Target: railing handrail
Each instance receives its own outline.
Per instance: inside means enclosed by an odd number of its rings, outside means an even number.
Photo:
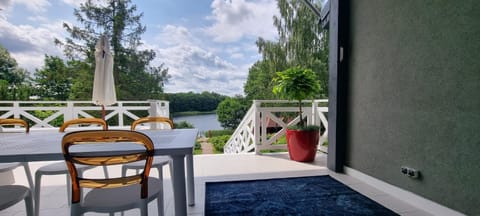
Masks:
[[[9,118],[11,117],[18,118],[22,117],[34,123],[31,127],[34,128],[51,128],[56,127],[49,123],[60,117],[63,117],[63,121],[81,117],[94,117],[86,111],[101,111],[101,106],[95,104],[91,101],[0,101],[0,118]],[[133,120],[140,118],[130,111],[137,111],[141,110],[148,111],[148,116],[158,116],[169,117],[169,101],[159,100],[147,100],[145,101],[118,101],[114,105],[105,106],[105,110],[110,112],[105,116],[105,120],[113,119],[114,117],[118,117],[118,125],[110,125],[114,127],[121,127],[125,126],[124,121],[124,116]],[[38,110],[41,111],[52,111],[51,115],[40,117],[29,112]],[[8,107],[4,105],[8,103]],[[55,103],[55,107],[51,105]],[[33,106],[37,104],[40,106]]]
[[[241,122],[225,145],[224,149],[224,153],[231,154],[246,153],[250,153],[254,152],[260,154],[262,150],[286,149],[286,144],[279,145],[274,143],[285,134],[286,129],[289,125],[296,124],[299,120],[298,116],[288,122],[284,122],[284,120],[277,117],[272,113],[283,112],[298,112],[298,107],[293,105],[294,104],[299,103],[295,101],[281,100],[255,100]],[[303,116],[307,117],[307,123],[321,126],[322,124],[325,130],[320,132],[320,138],[318,148],[320,150],[326,152],[326,148],[322,145],[327,142],[328,128],[328,122],[325,115],[328,111],[328,107],[319,107],[319,103],[328,103],[328,99],[316,99],[314,100],[305,100],[300,102],[303,104],[312,104],[309,106],[302,105],[303,111]],[[268,122],[272,121],[278,125],[281,129],[272,135],[267,134]],[[265,104],[293,104],[291,106],[283,107],[273,106],[269,107],[261,106]]]

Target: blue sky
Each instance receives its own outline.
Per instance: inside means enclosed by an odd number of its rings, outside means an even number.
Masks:
[[[154,49],[158,55],[151,65],[157,66],[164,62],[172,77],[165,87],[165,92],[192,92],[212,91],[230,96],[243,94],[243,87],[248,74],[248,68],[260,58],[255,42],[259,36],[273,41],[278,37],[273,24],[272,16],[279,14],[274,0],[144,0],[132,0],[137,6],[137,11],[145,13],[142,22],[147,26],[147,31],[143,36],[144,48]],[[8,49],[12,56],[16,59],[20,66],[32,72],[43,65],[44,54],[62,56],[62,50],[53,43],[54,38],[63,39],[67,36],[66,31],[61,27],[64,22],[75,24],[76,20],[73,15],[73,9],[83,1],[71,0],[0,0],[0,44]]]

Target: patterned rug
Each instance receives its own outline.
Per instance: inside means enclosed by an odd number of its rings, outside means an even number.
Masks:
[[[247,181],[225,182],[206,182],[205,215],[209,216],[222,215],[234,216],[239,215],[251,216],[274,215],[294,215],[298,216],[331,215],[377,215],[388,216],[397,214],[363,195],[353,190],[329,176],[315,176],[311,177],[303,177]]]

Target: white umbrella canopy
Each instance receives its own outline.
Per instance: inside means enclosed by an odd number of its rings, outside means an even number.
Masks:
[[[94,104],[98,105],[102,105],[102,118],[105,118],[105,106],[111,105],[117,102],[115,90],[115,86],[113,72],[113,57],[110,51],[110,47],[109,42],[107,36],[102,36],[98,41],[95,48],[95,58],[96,64],[94,78],[92,100]]]

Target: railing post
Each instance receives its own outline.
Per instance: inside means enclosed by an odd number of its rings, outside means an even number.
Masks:
[[[318,106],[318,102],[316,101],[312,101],[312,109],[311,113],[312,123],[314,125],[319,125],[319,123],[317,123],[318,119],[318,113],[317,115],[318,109],[317,110]]]
[[[20,107],[19,102],[13,102],[13,110],[14,118],[20,118],[20,114],[21,110]]]
[[[260,149],[261,151],[260,146],[262,145],[261,141],[260,126],[261,119],[261,115],[259,111],[260,110],[259,107],[261,106],[261,102],[256,100],[253,101],[253,102],[255,106],[254,109],[254,117],[253,121],[254,129],[254,136],[255,148],[255,152],[257,155],[261,154]]]
[[[68,121],[69,120],[75,119],[76,118],[74,110],[74,102],[68,101],[63,116],[64,114],[64,122]]]
[[[148,100],[150,104],[149,112],[149,116],[152,117],[169,117],[169,111],[164,108],[166,106],[165,102],[162,102],[158,100]],[[161,126],[161,124],[159,123],[151,123],[150,126],[151,129],[159,129]],[[163,106],[163,110],[162,108]]]
[[[118,115],[118,121],[119,127],[123,127],[124,125],[124,120],[123,116],[124,112],[123,106],[123,102],[118,102],[117,100],[118,110],[119,110]]]

